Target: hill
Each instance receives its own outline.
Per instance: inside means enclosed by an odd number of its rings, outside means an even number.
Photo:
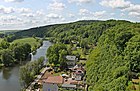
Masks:
[[[25,36],[29,37],[33,36],[42,37],[49,37],[51,41],[56,43],[60,42],[66,44],[71,44],[72,41],[76,41],[78,44],[75,46],[79,46],[85,49],[89,49],[91,50],[90,55],[86,64],[86,79],[87,83],[89,86],[89,91],[132,91],[133,88],[130,83],[131,83],[132,78],[138,78],[140,75],[140,27],[140,23],[133,23],[128,21],[122,20],[109,20],[107,21],[80,21],[72,23],[51,25],[40,27],[34,28],[27,30],[20,31],[15,33],[16,37],[25,37]]]

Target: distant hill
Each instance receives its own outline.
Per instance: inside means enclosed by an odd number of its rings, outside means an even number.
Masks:
[[[52,30],[54,30],[58,28],[65,30],[63,28],[63,27],[67,27],[67,29],[71,29],[72,27],[70,26],[77,26],[77,27],[89,25],[95,22],[101,22],[97,20],[82,20],[84,21],[79,21],[71,23],[61,24],[48,25],[39,27],[31,28],[32,29],[23,30],[16,32],[15,35],[18,36],[30,37],[34,35],[35,36],[39,37],[43,37],[47,35],[47,31],[48,32]]]

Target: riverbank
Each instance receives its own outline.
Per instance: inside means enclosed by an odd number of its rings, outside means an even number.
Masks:
[[[20,83],[19,78],[19,71],[20,65],[16,64],[18,65],[16,65],[13,67],[9,67],[3,68],[3,66],[1,70],[0,68],[0,90],[3,91],[10,91],[12,89],[14,91],[20,91],[21,87],[19,81]],[[35,55],[33,55],[33,59],[35,60],[42,56],[46,57],[46,51],[49,47],[49,46],[53,45],[48,41],[44,41],[42,46],[37,49],[37,51]],[[28,62],[30,61],[26,61],[25,64]]]

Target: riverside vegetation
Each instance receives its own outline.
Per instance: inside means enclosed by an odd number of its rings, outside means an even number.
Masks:
[[[14,37],[9,38],[9,36],[13,36],[15,35],[10,35],[8,36],[3,38],[1,38],[0,49],[0,62],[1,66],[11,66],[17,63],[21,63],[19,62],[24,61],[28,58],[29,58],[29,54],[33,51],[34,51],[40,46],[41,46],[42,41],[40,41],[40,40],[36,38],[37,39],[33,38],[29,38],[17,39],[16,40],[14,39],[16,38],[12,39]]]
[[[28,37],[32,37],[32,36],[45,38],[48,37],[51,42],[58,43],[62,43],[62,48],[60,51],[61,53],[56,52],[55,50],[56,46],[49,48],[48,51],[50,50],[54,50],[54,53],[58,54],[62,54],[62,55],[51,55],[47,54],[51,63],[58,63],[65,62],[61,60],[62,56],[64,53],[64,55],[69,54],[72,49],[71,46],[69,49],[64,47],[64,46],[69,44],[73,46],[72,42],[76,42],[75,47],[79,47],[82,48],[83,53],[87,54],[88,52],[89,56],[88,59],[86,63],[86,82],[89,87],[88,86],[89,91],[130,91],[134,90],[132,82],[132,78],[138,78],[140,75],[140,23],[133,23],[128,21],[122,20],[110,20],[106,21],[80,21],[72,23],[51,25],[40,27],[34,28],[27,30],[19,31],[15,33],[14,34],[15,38]]]

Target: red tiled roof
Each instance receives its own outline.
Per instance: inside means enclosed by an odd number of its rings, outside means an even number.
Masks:
[[[50,83],[63,84],[64,80],[65,79],[61,76],[49,76],[45,81],[46,83]]]

